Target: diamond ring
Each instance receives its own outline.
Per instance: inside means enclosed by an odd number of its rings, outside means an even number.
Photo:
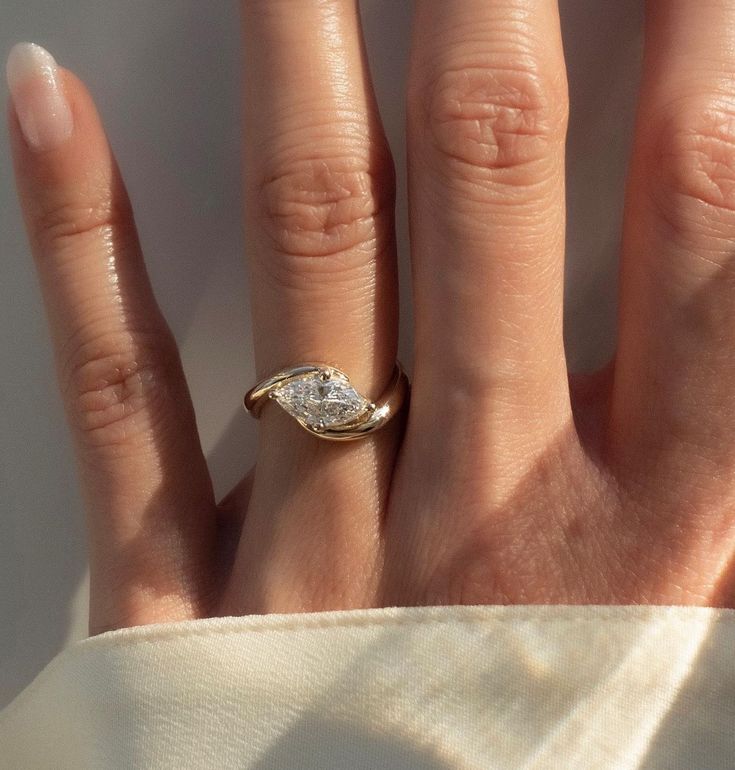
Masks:
[[[321,438],[332,440],[352,440],[361,438],[382,427],[401,409],[408,391],[408,379],[397,361],[391,381],[381,397],[373,403],[355,390],[346,374],[333,366],[322,364],[305,364],[285,369],[260,382],[245,395],[244,404],[247,411],[255,417],[259,417],[264,405],[270,400],[274,401],[296,420],[304,429]]]

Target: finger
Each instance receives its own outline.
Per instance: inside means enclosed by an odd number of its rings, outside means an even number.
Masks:
[[[390,380],[395,362],[397,310],[393,221],[394,170],[371,87],[356,0],[243,0],[242,23],[244,50],[244,141],[246,221],[257,371],[259,378],[300,363],[325,362],[344,370],[364,395],[377,399]],[[233,578],[233,605],[240,611],[283,611],[317,605],[303,593],[320,584],[318,606],[350,604],[364,586],[354,576],[357,563],[366,576],[374,553],[377,516],[385,495],[396,435],[391,426],[350,446],[329,444],[307,434],[274,404],[263,409],[258,465]]]
[[[385,385],[394,367],[396,339],[395,262],[392,213],[394,193],[392,161],[375,106],[361,34],[356,0],[244,0],[243,7],[244,58],[244,135],[246,218],[249,227],[256,363],[261,376],[300,360],[330,360],[341,363],[367,390]]]
[[[735,417],[732,394],[735,387],[735,303],[732,298],[735,273],[735,47],[735,4],[730,0],[649,0],[647,8],[646,47],[637,131],[628,188],[622,260],[619,339],[611,421],[611,440],[614,453],[641,473],[650,473],[652,465],[668,472],[673,461],[693,479],[695,465],[711,475],[713,459],[733,464],[732,442]],[[730,474],[717,474],[727,484]]]
[[[409,171],[412,247],[415,273],[416,355],[411,420],[417,444],[444,468],[463,466],[469,450],[495,479],[502,477],[513,483],[553,434],[569,422],[570,414],[562,331],[564,226],[564,149],[567,115],[566,78],[556,0],[445,0],[417,1],[408,95]],[[446,445],[457,447],[456,458],[444,458]],[[426,430],[442,439],[426,441]]]
[[[51,55],[36,45],[18,44],[9,55],[7,73],[12,96],[9,124],[18,190],[50,324],[65,405],[73,431],[89,515],[91,590],[90,627],[95,630],[195,615],[202,596],[195,577],[208,560],[214,519],[211,487],[196,432],[193,412],[174,342],[157,307],[145,271],[129,201],[117,167],[89,93],[74,75],[57,67]]]

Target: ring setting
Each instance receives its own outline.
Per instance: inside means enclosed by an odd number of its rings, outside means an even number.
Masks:
[[[274,401],[307,431],[321,438],[342,441],[359,439],[382,427],[399,411],[405,400],[408,388],[407,378],[401,366],[397,361],[390,383],[381,397],[373,402],[355,389],[346,373],[334,366],[315,363],[302,364],[282,370],[260,382],[245,395],[244,401],[245,409],[257,418],[267,402]]]

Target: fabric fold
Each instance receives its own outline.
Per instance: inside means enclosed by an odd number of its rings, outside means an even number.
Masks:
[[[652,606],[498,606],[494,605],[376,609],[220,618],[124,629],[77,642],[59,654],[0,715],[0,767],[11,769],[224,768],[321,770],[383,768],[398,770],[588,768],[732,768],[735,764],[735,610]]]

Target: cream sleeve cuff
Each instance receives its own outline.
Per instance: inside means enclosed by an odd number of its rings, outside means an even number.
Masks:
[[[644,606],[454,606],[448,607],[396,608],[220,618],[119,630],[81,641],[62,652],[0,715],[0,767],[15,770],[207,768],[261,770],[437,770],[651,768],[698,770],[735,767],[735,610]]]

